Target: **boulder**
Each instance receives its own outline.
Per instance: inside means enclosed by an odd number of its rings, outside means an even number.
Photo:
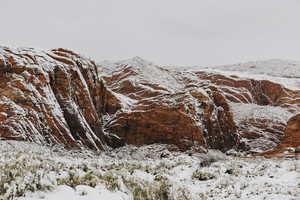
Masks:
[[[299,146],[295,148],[295,153],[300,153],[300,146]]]

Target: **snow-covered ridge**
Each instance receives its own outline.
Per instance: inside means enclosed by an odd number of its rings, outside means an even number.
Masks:
[[[106,60],[98,63],[102,68],[100,68],[101,71],[105,73],[108,73],[119,68],[121,68],[125,66],[128,66],[133,68],[137,70],[140,69],[150,68],[154,68],[158,66],[154,64],[154,63],[137,56],[132,58],[123,60],[115,61]]]
[[[183,87],[174,76],[171,72],[166,70],[162,67],[159,66],[151,62],[146,60],[139,57],[132,57],[134,58],[119,61],[115,62],[106,61],[99,63],[101,72],[108,76],[115,75],[119,72],[120,74],[124,73],[126,68],[130,68],[131,72],[135,72],[136,76],[131,75],[129,79],[131,82],[136,83],[138,82],[143,84],[144,83],[149,84],[147,83],[153,84],[171,91],[175,92],[175,91],[183,88]]]
[[[277,59],[271,59],[269,60],[248,62],[229,65],[213,66],[192,66],[174,67],[168,66],[167,69],[174,69],[178,71],[186,71],[193,72],[204,71],[210,73],[216,73],[231,77],[234,76],[244,79],[267,80],[280,84],[287,88],[295,90],[300,90],[300,62],[296,61]]]
[[[230,76],[234,75],[243,78],[251,78],[255,80],[268,80],[282,85],[287,88],[295,90],[300,90],[300,62],[287,60],[275,59],[271,59],[271,60],[242,63],[231,65],[218,66],[214,67],[206,68],[206,70],[215,70]]]
[[[257,74],[266,75],[277,77],[298,78],[300,77],[300,61],[287,60],[281,59],[270,59],[268,60],[252,61],[248,62],[233,64],[222,65],[216,66],[166,66],[166,68],[170,69],[174,69],[180,71],[200,71],[204,69],[215,69],[227,71],[246,72],[253,74]]]
[[[216,73],[231,77],[236,76],[243,79],[266,80],[278,83],[282,85],[287,88],[295,90],[300,90],[300,62],[298,61],[287,60],[277,59],[273,59],[261,61],[255,61],[243,63],[234,64],[230,65],[212,66],[180,66],[182,67],[174,66],[158,66],[153,63],[143,59],[139,57],[133,57],[135,58],[114,62],[106,61],[99,63],[103,66],[103,71],[107,73],[111,72],[114,68],[125,65],[133,67],[145,75],[145,79],[151,77],[155,83],[162,84],[162,80],[166,79],[166,80],[163,84],[175,87],[175,86],[179,86],[177,81],[172,80],[168,85],[167,82],[169,80],[165,78],[168,76],[162,72],[157,70],[157,67],[170,70],[169,75],[172,71],[183,72],[193,72],[204,71],[208,73]]]
[[[236,64],[232,65],[227,65],[214,67],[212,68],[216,69],[241,72],[247,72],[253,74],[267,75],[276,77],[291,78],[300,78],[300,62],[296,61],[277,59],[270,59],[272,60],[259,61],[249,62]]]
[[[91,60],[84,56],[75,53],[70,50],[58,48],[59,49],[45,50],[36,48],[24,47],[20,48],[16,47],[17,48],[13,48],[2,46],[0,46],[0,60],[3,60],[5,62],[10,58],[19,66],[33,65],[37,65],[47,71],[53,70],[56,65],[67,65],[71,64],[76,60],[80,60],[83,68],[87,65],[92,65]],[[61,54],[63,54],[68,54],[68,58],[67,58]],[[58,51],[62,51],[60,55]]]

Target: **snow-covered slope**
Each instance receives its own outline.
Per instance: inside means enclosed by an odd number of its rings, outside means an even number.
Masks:
[[[249,79],[249,78],[257,80],[267,80],[279,83],[288,88],[295,90],[300,90],[300,62],[296,61],[276,59],[270,59],[272,60],[257,61],[242,63],[235,64],[231,65],[213,66],[206,67],[204,66],[180,67],[174,67],[168,66],[169,69],[175,69],[179,71],[206,71],[212,73],[220,73],[224,75],[231,76],[237,76],[240,78]]]
[[[246,120],[253,119],[263,119],[267,120],[272,121],[275,123],[286,123],[293,115],[293,114],[285,109],[278,107],[266,105],[267,106],[262,106],[255,104],[246,104],[234,103],[230,103],[231,111],[233,112],[236,122],[239,123]]]
[[[0,199],[37,200],[41,199],[48,200],[63,200],[67,199],[78,200],[128,200],[139,199],[164,200],[168,199],[181,200],[197,200],[201,199],[214,200],[227,200],[248,199],[259,200],[266,199],[295,200],[300,198],[300,190],[299,186],[300,176],[300,160],[292,159],[237,158],[228,156],[216,151],[211,151],[207,154],[191,154],[180,152],[171,152],[167,149],[172,146],[160,145],[154,145],[139,147],[127,146],[110,152],[98,154],[87,150],[77,151],[67,151],[57,146],[51,147],[41,146],[30,143],[7,141],[0,141],[0,167],[1,171],[0,178]]]
[[[228,65],[213,67],[212,68],[216,69],[241,72],[247,72],[253,74],[267,75],[277,77],[296,78],[300,78],[300,73],[299,69],[300,65],[300,62],[296,61],[287,60],[275,59],[270,59],[272,60],[258,61],[243,63],[241,63],[232,65]]]
[[[148,84],[152,84],[165,89],[171,92],[175,92],[183,88],[184,86],[178,82],[171,72],[153,63],[139,57],[134,57],[130,59],[113,62],[107,61],[100,63],[101,67],[100,69],[103,74],[101,75],[110,77],[115,76],[120,73],[121,78],[130,74],[128,78],[130,80],[134,83],[134,82],[144,84],[142,83]]]

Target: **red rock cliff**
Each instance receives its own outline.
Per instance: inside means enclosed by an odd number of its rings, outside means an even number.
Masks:
[[[60,143],[71,147],[74,146],[84,145],[95,150],[104,149],[104,137],[101,124],[102,94],[104,89],[103,85],[98,76],[96,64],[92,61],[84,58],[70,51],[62,49],[57,49],[50,51],[39,51],[30,48],[16,49],[1,47],[0,53],[0,137],[8,139],[15,139],[32,141],[36,142],[53,144]]]
[[[155,143],[175,144],[182,150],[200,146],[219,149],[225,151],[232,148],[254,152],[262,152],[276,149],[289,136],[289,131],[285,131],[288,119],[300,111],[299,66],[283,62],[250,63],[242,65],[224,66],[213,68],[204,68],[198,67],[189,69],[160,67],[137,57],[129,60],[117,62],[104,62],[97,65],[92,61],[70,51],[62,49],[57,49],[49,51],[40,51],[29,48],[13,49],[1,47],[0,55],[0,137],[7,139],[19,139],[37,142],[54,144],[59,143],[72,147],[83,145],[96,150],[105,149],[107,145],[114,147],[130,144],[139,145]],[[284,68],[286,73],[276,73]]]
[[[243,65],[231,66],[224,66],[213,68],[190,68],[186,70],[181,68],[163,68],[137,57],[132,59],[113,63],[104,62],[101,66],[103,77],[109,90],[119,99],[118,108],[106,110],[107,123],[104,131],[115,133],[123,139],[123,143],[136,144],[140,145],[161,142],[175,144],[185,150],[194,145],[201,145],[206,147],[224,150],[232,148],[255,152],[262,152],[274,149],[279,145],[285,136],[284,131],[289,118],[300,111],[300,81],[296,76],[300,74],[299,66],[285,62],[273,60],[267,62],[247,63]],[[279,73],[282,69],[286,73]]]

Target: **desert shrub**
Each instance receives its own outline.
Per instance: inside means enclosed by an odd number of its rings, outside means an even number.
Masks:
[[[120,186],[118,181],[118,177],[109,172],[107,173],[106,173],[102,176],[100,178],[101,182],[102,180],[103,182],[109,190],[113,191],[121,189],[120,188]]]
[[[215,177],[216,176],[212,174],[207,172],[204,172],[197,170],[194,172],[193,171],[192,178],[193,179],[202,181],[211,180],[209,179],[214,179]]]
[[[170,189],[171,185],[168,179],[164,178],[160,180],[153,183],[147,182],[149,181],[144,181],[132,178],[127,178],[123,177],[123,182],[128,189],[128,190],[132,192],[133,198],[135,200],[146,200],[144,199],[151,200],[166,200],[170,199]]]
[[[222,152],[214,150],[210,150],[207,154],[202,154],[201,159],[200,166],[203,167],[207,167],[211,165],[213,163],[218,161],[225,160],[226,157]]]
[[[49,190],[53,188],[52,183],[50,182],[43,181],[47,174],[47,168],[45,171],[45,166],[40,162],[35,163],[31,163],[28,159],[17,157],[18,159],[13,162],[4,164],[5,165],[0,165],[0,172],[1,170],[0,179],[0,199],[13,199],[22,196],[28,191],[34,192],[39,190],[42,191]]]
[[[80,176],[75,173],[71,171],[72,172],[68,172],[68,176],[67,176],[63,178],[58,178],[57,181],[57,185],[67,185],[74,188],[79,185],[87,185],[93,187],[94,187],[99,184],[103,184],[107,187],[106,188],[112,191],[115,191],[121,188],[118,181],[118,177],[111,172],[107,172],[103,175],[90,171],[82,176]]]

